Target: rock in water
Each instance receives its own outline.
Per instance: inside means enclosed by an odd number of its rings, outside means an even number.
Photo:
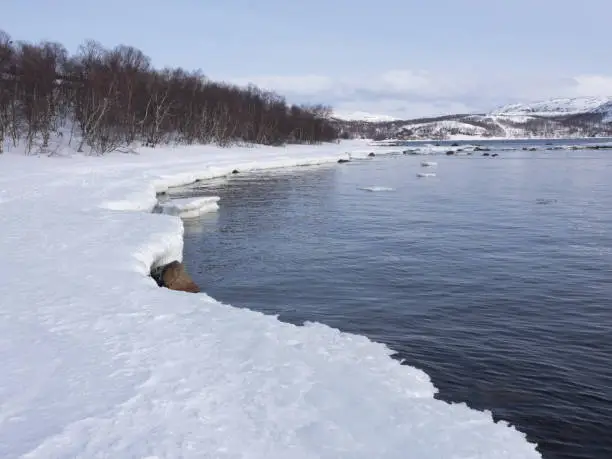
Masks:
[[[183,264],[177,261],[174,261],[154,271],[152,275],[160,286],[173,290],[195,293],[200,292],[200,288],[196,285],[187,273]]]

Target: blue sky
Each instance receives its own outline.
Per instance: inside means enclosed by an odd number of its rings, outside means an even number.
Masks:
[[[338,112],[362,111],[399,117],[412,117],[458,112],[486,111],[505,103],[560,97],[612,95],[612,57],[608,30],[612,9],[610,0],[432,0],[258,0],[102,0],[3,0],[0,26],[14,38],[28,41],[57,40],[73,51],[86,39],[94,39],[109,47],[119,44],[135,45],[152,58],[154,66],[181,66],[188,69],[200,69],[209,77],[241,84],[251,82],[283,94],[292,102],[320,102],[332,105]]]

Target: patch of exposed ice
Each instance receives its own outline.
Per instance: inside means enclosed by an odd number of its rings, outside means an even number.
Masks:
[[[163,213],[172,215],[176,215],[182,218],[192,218],[197,217],[205,213],[217,211],[219,207],[218,205],[219,197],[214,196],[212,197],[180,198],[172,199],[159,205]]]

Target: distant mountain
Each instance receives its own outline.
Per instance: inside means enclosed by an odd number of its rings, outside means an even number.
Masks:
[[[345,137],[365,137],[377,139],[400,139],[411,140],[430,139],[434,140],[476,138],[545,138],[576,137],[597,137],[612,136],[612,97],[585,97],[579,98],[555,99],[525,104],[513,104],[502,107],[485,114],[457,114],[438,117],[407,120],[336,120]]]
[[[354,112],[336,112],[332,115],[337,119],[345,121],[355,121],[378,122],[386,122],[395,121],[398,119],[387,115],[379,115],[361,111],[356,111]]]
[[[527,104],[514,104],[505,106],[492,112],[491,115],[514,116],[528,115],[535,116],[555,116],[574,115],[586,113],[600,113],[604,112],[608,113],[612,111],[612,99],[608,97],[584,97],[580,98],[565,98],[555,99]]]

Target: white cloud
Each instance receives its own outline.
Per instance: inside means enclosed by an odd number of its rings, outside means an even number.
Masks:
[[[325,76],[317,75],[277,76],[279,75],[261,75],[248,78],[235,78],[228,80],[234,84],[244,86],[250,84],[254,84],[262,89],[275,91],[281,94],[288,93],[294,93],[306,95],[315,94],[332,89],[334,85],[334,81],[330,78]]]
[[[576,96],[607,96],[612,94],[612,77],[600,75],[581,75],[574,77],[575,85],[575,92]]]
[[[338,112],[355,112],[362,111],[400,118],[408,118],[456,113],[485,112],[507,103],[530,102],[556,97],[602,96],[612,95],[612,76],[600,75],[586,75],[570,76],[496,73],[485,69],[471,73],[452,71],[434,73],[424,70],[402,69],[391,69],[376,74],[357,77],[334,78],[322,75],[268,75],[229,79],[232,83],[243,85],[252,83],[262,88],[275,91],[287,97],[290,102],[312,102],[329,104]]]
[[[433,77],[422,71],[402,70],[392,70],[382,74],[378,79],[381,85],[391,90],[406,93],[413,93],[418,92],[425,93],[429,93],[436,90],[436,83]]]

